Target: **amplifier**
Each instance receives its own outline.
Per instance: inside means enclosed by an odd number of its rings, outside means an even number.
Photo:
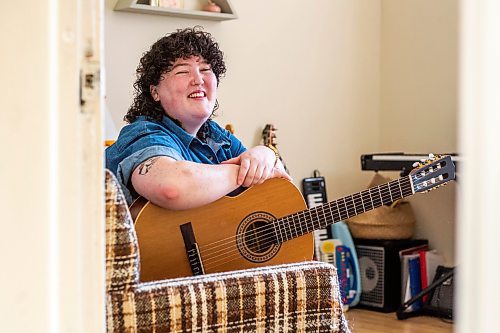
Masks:
[[[399,254],[400,251],[421,245],[429,244],[427,240],[387,240],[361,239],[355,238],[354,242],[358,258],[361,279],[361,294],[359,305],[361,307],[382,312],[391,312],[395,311],[401,303],[401,264]]]

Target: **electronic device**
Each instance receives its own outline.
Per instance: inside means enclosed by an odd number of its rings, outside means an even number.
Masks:
[[[361,155],[361,170],[386,171],[400,171],[402,177],[406,175],[414,168],[414,162],[420,162],[425,159],[429,158],[429,154],[410,154],[400,152],[388,153],[365,154]],[[450,155],[453,162],[456,168],[459,157],[457,154],[454,153],[445,155]]]
[[[382,312],[391,312],[396,311],[401,302],[401,265],[399,252],[403,250],[425,244],[429,244],[427,240],[389,240],[361,239],[355,238],[354,242],[357,254],[359,264],[361,285],[361,294],[359,306]]]
[[[360,269],[358,259],[354,242],[347,225],[343,220],[330,226],[332,238],[339,240],[342,244],[342,246],[336,246],[335,264],[338,271],[339,284],[341,285],[341,293],[345,305],[355,306],[360,302],[361,290]]]
[[[335,261],[338,274],[340,294],[344,305],[353,306],[359,302],[360,294],[358,276],[359,278],[359,270],[357,270],[357,264],[356,259],[350,247],[342,245],[336,247],[335,257],[336,257]]]
[[[304,178],[302,182],[302,192],[308,207],[309,208],[313,208],[321,205],[327,202],[326,185],[325,178],[321,176],[318,170],[314,170],[313,177]],[[322,260],[321,243],[324,241],[332,238],[331,235],[330,228],[325,228],[314,231],[314,243],[315,248],[314,255],[317,260]],[[326,262],[334,264],[334,259],[332,258]]]

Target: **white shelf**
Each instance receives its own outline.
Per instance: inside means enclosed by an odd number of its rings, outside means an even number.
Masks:
[[[222,12],[218,13],[205,11],[191,10],[153,6],[149,6],[149,0],[118,0],[113,10],[148,14],[163,15],[170,16],[217,21],[236,19],[237,17],[231,5],[229,0],[214,0],[212,1],[221,7]]]

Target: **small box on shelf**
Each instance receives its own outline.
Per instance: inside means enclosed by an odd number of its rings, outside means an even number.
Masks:
[[[221,12],[209,11],[201,10],[202,6],[200,6],[200,10],[186,9],[187,4],[183,2],[187,0],[118,0],[114,8],[117,11],[123,11],[147,14],[164,15],[178,17],[219,21],[235,19],[238,18],[229,0],[210,0],[221,9]]]

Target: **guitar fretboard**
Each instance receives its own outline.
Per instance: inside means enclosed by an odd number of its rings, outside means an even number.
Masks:
[[[412,195],[413,191],[410,176],[407,176],[345,197],[316,207],[298,212],[278,219],[273,223],[276,242],[281,243],[293,239],[312,232],[316,230],[325,228],[329,225],[352,217],[386,204],[389,204],[404,197]]]

